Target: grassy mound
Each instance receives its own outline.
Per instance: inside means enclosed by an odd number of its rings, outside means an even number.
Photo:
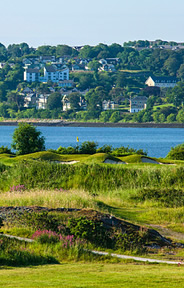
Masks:
[[[110,160],[116,162],[114,163],[123,162],[120,159],[113,156],[109,154],[105,153],[98,153],[94,154],[86,158],[83,162],[87,164],[87,163],[90,164],[99,163],[103,163],[107,160]]]

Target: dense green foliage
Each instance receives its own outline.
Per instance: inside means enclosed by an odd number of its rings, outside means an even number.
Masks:
[[[41,135],[41,132],[36,129],[33,125],[26,123],[19,123],[19,127],[14,130],[13,137],[12,148],[16,150],[18,155],[27,154],[45,150],[45,140],[43,136],[39,136]]]
[[[1,217],[0,220],[0,229],[3,225],[3,221]]]
[[[147,155],[147,152],[146,152],[141,149],[137,150],[138,149],[130,148],[129,146],[125,147],[123,146],[116,148],[111,148],[113,147],[109,145],[105,145],[101,147],[98,147],[98,143],[97,143],[93,141],[86,141],[82,143],[81,144],[74,147],[70,146],[68,147],[64,147],[60,146],[57,150],[49,150],[60,154],[88,154],[103,153],[107,153],[116,156],[120,156],[136,154],[141,155]]]
[[[184,160],[184,144],[180,144],[174,147],[172,147],[167,156],[168,159],[180,160]]]
[[[163,45],[178,45],[175,42],[159,41],[152,42],[139,40],[140,41],[130,41],[122,46],[118,44],[106,45],[101,43],[95,46],[86,45],[79,51],[67,45],[59,45],[55,46],[45,45],[41,46],[36,49],[31,48],[27,43],[13,44],[6,47],[0,43],[0,60],[4,64],[0,71],[0,117],[19,119],[26,118],[54,119],[58,118],[69,119],[77,121],[82,121],[119,122],[164,122],[171,123],[175,122],[184,123],[183,111],[184,79],[184,49],[163,49]],[[55,83],[50,82],[46,83],[27,83],[23,81],[24,61],[32,61],[36,59],[39,62],[42,56],[54,56],[57,61],[61,56],[65,65],[72,71],[72,65],[81,63],[79,61],[87,61],[90,71],[86,71],[83,64],[81,72],[77,71],[70,73],[70,79],[74,80],[74,85],[79,90],[68,95],[69,100],[71,104],[71,109],[67,111],[62,111],[62,104],[61,100],[64,94],[60,91],[60,87]],[[172,89],[161,89],[157,87],[145,87],[145,81],[150,75],[169,76],[179,77],[180,82]],[[25,106],[25,94],[21,93],[25,87],[29,87],[35,92],[49,95],[48,100],[47,109],[38,109],[31,105]],[[145,96],[149,97],[148,102],[147,109],[138,113],[129,114],[129,99],[136,95]],[[106,59],[113,62],[115,67],[115,71],[98,71],[101,66],[99,59]],[[104,100],[111,100],[119,104],[119,109],[113,110],[103,111],[102,104]],[[79,103],[80,98],[84,98],[87,103],[87,111],[83,111]],[[174,108],[169,110],[164,110],[161,105],[171,106]],[[66,93],[70,92],[71,88],[67,89]],[[87,89],[84,96],[81,94]],[[55,90],[50,91],[50,87]]]
[[[1,146],[0,149],[0,154],[4,154],[4,153],[8,154],[12,154],[11,150],[6,146],[7,147]]]

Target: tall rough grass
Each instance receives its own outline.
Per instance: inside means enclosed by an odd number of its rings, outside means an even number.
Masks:
[[[96,164],[88,165],[84,164],[76,165],[63,165],[39,161],[30,161],[26,162],[17,163],[17,165],[9,169],[8,173],[1,174],[0,189],[6,191],[8,190],[6,186],[23,185],[28,189],[34,188],[49,189],[72,189],[70,188],[81,189],[94,193],[101,193],[116,190],[120,188],[125,189],[130,189],[152,187],[182,187],[184,183],[184,167],[180,166],[166,166],[160,167],[150,166],[146,166],[138,168],[119,165],[105,165]]]

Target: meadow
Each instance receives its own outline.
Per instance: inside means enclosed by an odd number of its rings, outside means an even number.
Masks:
[[[158,164],[142,163],[142,155],[128,155],[120,157],[110,156],[104,153],[100,153],[93,155],[60,155],[49,151],[19,156],[0,154],[0,206],[42,206],[52,208],[64,207],[98,211],[102,213],[109,214],[141,226],[155,229],[174,242],[183,243],[184,239],[183,235],[184,231],[184,185],[184,161],[150,158],[146,158],[154,161]],[[0,271],[2,287],[141,287],[182,287],[183,279],[183,266],[175,266],[142,264],[114,259],[110,257],[98,257],[86,252],[77,246],[64,250],[60,249],[60,244],[21,244],[16,241],[19,261],[22,251],[27,250],[34,254],[26,256],[28,260],[24,266],[30,266],[26,268],[14,268],[24,261],[15,263],[8,262],[3,265],[4,254],[0,255],[1,265]],[[176,260],[184,258],[183,248],[178,246],[161,247],[155,251],[151,250],[142,252],[138,249],[128,250],[122,250],[125,254],[151,255],[152,258]],[[7,223],[1,228],[1,232],[24,237],[30,237],[35,232],[35,228],[18,223]],[[74,165],[61,164],[61,162],[77,161]],[[105,160],[110,160],[117,164],[105,164]],[[34,259],[32,266],[28,265],[33,257]],[[109,252],[113,249],[102,248]],[[52,217],[61,217],[53,213]],[[90,243],[88,247],[93,247],[94,243]],[[8,251],[12,253],[12,245]],[[116,247],[117,252],[122,249]],[[52,265],[42,266],[47,263]]]

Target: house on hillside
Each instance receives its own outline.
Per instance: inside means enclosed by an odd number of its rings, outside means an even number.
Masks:
[[[0,65],[1,70],[6,64],[5,62],[1,62]]]
[[[74,81],[72,80],[62,80],[64,81],[59,81],[58,84],[59,88],[60,87],[66,88],[64,87],[68,88],[72,88],[74,85]]]
[[[147,103],[147,97],[143,96],[137,96],[135,97],[130,99],[130,113],[135,113],[140,111],[144,109],[146,109]]]
[[[24,81],[31,82],[39,82],[40,74],[40,73],[39,69],[35,68],[27,68],[27,66],[24,72]]]
[[[22,61],[23,65],[28,66],[33,64],[31,60],[27,58],[24,58]]]
[[[66,66],[62,66],[59,70],[56,65],[45,65],[45,66],[43,69],[43,76],[40,76],[40,69],[36,68],[30,68],[26,67],[24,73],[24,81],[31,82],[40,82],[45,83],[49,81],[53,82],[54,83],[59,83],[59,86],[64,87],[72,87],[73,85],[71,81],[70,79],[69,81],[69,70]]]
[[[47,109],[47,105],[48,97],[51,95],[49,94],[37,94],[36,97],[36,108],[39,109]]]
[[[161,77],[151,76],[146,80],[145,84],[148,86],[152,86],[162,88],[172,88],[176,86],[178,81],[180,81],[175,77]]]
[[[64,95],[62,100],[63,106],[63,111],[66,111],[71,109],[71,104],[68,98],[68,95]],[[84,97],[82,96],[81,95],[78,105],[79,103],[80,109],[81,110],[86,110],[87,108],[87,103]]]
[[[102,65],[99,69],[99,71],[105,71],[112,72],[116,71],[115,66],[112,64],[106,64]]]
[[[119,104],[114,101],[107,100],[109,101],[105,100],[102,102],[102,110],[106,111],[107,110],[115,109],[119,108]]]
[[[55,56],[40,56],[40,62],[43,63],[48,63],[56,61],[55,60]]]
[[[106,60],[107,64],[111,64],[116,65],[120,63],[121,62],[120,58],[106,58]]]
[[[66,111],[71,109],[71,104],[68,98],[67,99],[67,95],[64,95],[62,100],[63,106],[63,111]]]
[[[36,107],[36,93],[29,93],[25,95],[24,100],[24,107],[28,108],[32,108]]]

